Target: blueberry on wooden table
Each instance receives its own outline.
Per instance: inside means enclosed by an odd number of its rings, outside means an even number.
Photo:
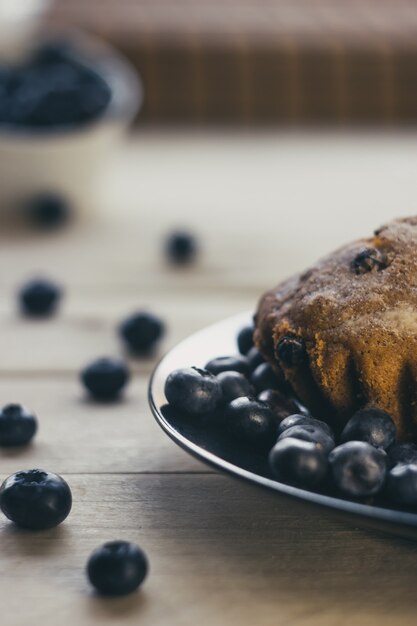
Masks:
[[[389,470],[387,477],[387,494],[391,501],[398,504],[408,506],[417,506],[417,464],[400,464]]]
[[[198,250],[197,240],[192,234],[186,231],[177,231],[170,234],[166,241],[165,248],[168,260],[175,264],[184,265],[192,262],[196,257]]]
[[[242,328],[239,332],[237,338],[237,343],[239,351],[242,355],[247,355],[250,349],[254,347],[254,339],[253,341],[254,328],[251,324]]]
[[[112,541],[104,544],[92,553],[88,561],[87,568],[87,574],[91,583],[100,594],[107,596],[122,596],[133,592],[142,584],[146,577],[149,569],[147,557],[143,551],[135,544],[125,541]]]
[[[81,373],[81,380],[87,390],[95,399],[105,401],[110,401],[117,398],[130,379],[130,372],[127,366],[123,360],[118,358],[103,357],[95,360],[85,367]]]
[[[239,397],[250,396],[254,396],[254,389],[246,377],[241,373],[234,371],[225,371],[217,375],[217,379],[220,381],[222,392],[224,402],[228,403]]]
[[[221,383],[216,376],[206,370],[194,367],[175,370],[169,374],[165,383],[165,395],[169,404],[173,407],[189,414],[198,415],[202,415],[213,412],[220,406],[223,397]]]
[[[156,315],[146,312],[136,312],[123,321],[119,328],[120,335],[130,352],[138,354],[145,354],[151,352],[155,347],[157,343],[163,336],[165,332],[165,325]]]
[[[309,488],[318,486],[326,476],[328,464],[326,453],[320,448],[313,443],[299,439],[291,438],[286,438],[277,442],[269,454],[269,462],[270,468],[273,474],[278,480],[300,486]]]
[[[20,290],[18,295],[20,307],[24,314],[31,317],[45,317],[54,313],[56,309],[62,294],[61,287],[51,280],[39,278],[40,279],[34,279],[26,283]]]
[[[61,476],[39,469],[33,469],[18,472],[8,477],[0,487],[0,507],[5,516],[21,528],[36,530],[50,529],[64,521],[70,512],[72,504],[72,498],[71,491],[67,483]]]
[[[232,401],[226,408],[224,416],[224,422],[225,428],[230,436],[255,448],[260,449],[270,449],[276,440],[276,421],[270,408],[266,405],[252,398],[241,397]]]
[[[328,431],[319,425],[312,423],[302,424],[292,426],[284,430],[279,436],[278,441],[283,440],[286,438],[294,438],[299,439],[313,443],[327,454],[335,447],[335,442],[332,436],[328,432]]]
[[[9,404],[4,406],[0,410],[0,447],[14,447],[27,445],[33,438],[37,430],[37,421],[36,416],[31,413],[19,404]]]
[[[370,444],[362,441],[350,441],[335,448],[329,455],[329,463],[334,483],[339,490],[345,495],[352,497],[363,497],[373,495],[379,492],[383,487],[386,475],[387,459],[386,453],[380,448],[376,448]]]
[[[341,435],[341,441],[344,442],[353,440],[358,441],[364,441],[376,447],[386,449],[394,443],[396,436],[396,427],[390,415],[384,411],[371,407],[367,407],[356,412],[350,419],[345,426]]]
[[[249,374],[249,366],[247,358],[241,355],[236,355],[232,356],[222,356],[216,357],[212,359],[205,365],[205,369],[213,374],[218,374],[225,371],[236,371],[240,373],[245,375]]]
[[[62,226],[69,220],[71,213],[71,207],[69,203],[63,196],[52,193],[45,193],[35,196],[28,201],[25,206],[26,213],[31,221],[37,226],[44,229],[53,229]]]

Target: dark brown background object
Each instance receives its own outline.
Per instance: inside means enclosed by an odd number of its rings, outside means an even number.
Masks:
[[[416,122],[417,116],[417,0],[292,0],[88,0],[62,0],[55,4],[52,14],[55,21],[74,24],[98,33],[115,44],[133,61],[144,81],[146,98],[142,119],[151,122],[172,121],[284,122],[381,123]]]

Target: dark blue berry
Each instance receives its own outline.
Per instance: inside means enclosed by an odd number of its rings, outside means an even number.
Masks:
[[[290,415],[299,410],[297,403],[291,398],[275,389],[266,389],[259,394],[257,398],[260,401],[268,405],[279,422]]]
[[[278,433],[280,434],[289,428],[296,426],[304,426],[309,425],[321,428],[323,430],[329,434],[330,436],[334,438],[334,435],[329,425],[325,422],[304,414],[297,413],[287,416],[279,425]]]
[[[286,483],[290,483],[295,484],[301,487],[316,487],[322,482],[326,475],[328,463],[327,456],[323,450],[319,448],[313,443],[299,439],[291,438],[279,440],[272,449],[269,455],[269,462],[272,473],[277,479]]]
[[[46,279],[34,279],[24,285],[19,292],[19,301],[22,312],[26,315],[38,317],[49,316],[54,312],[58,304],[62,294],[60,287],[55,283]]]
[[[247,360],[248,359],[250,370],[253,371],[260,365],[265,362],[265,360],[259,350],[258,350],[255,346],[250,349],[246,355]]]
[[[119,329],[120,334],[130,351],[137,354],[144,354],[148,353],[154,349],[158,341],[163,337],[165,330],[164,323],[156,315],[145,312],[138,312],[133,314],[123,321]]]
[[[38,469],[19,471],[8,477],[0,487],[0,508],[7,517],[19,527],[36,530],[53,528],[65,520],[70,512],[72,504],[72,496],[69,486],[63,478],[55,474]]]
[[[239,355],[233,356],[225,356],[217,357],[211,360],[206,364],[205,369],[209,371],[213,374],[218,374],[225,371],[235,371],[247,376],[249,372],[249,366],[246,357]]]
[[[88,577],[91,583],[100,594],[108,596],[119,596],[128,594],[134,591],[142,584],[146,577],[149,569],[146,554],[136,545],[126,541],[114,541],[106,543],[93,552],[88,561],[87,568]]]
[[[37,430],[37,419],[34,415],[18,404],[7,404],[0,411],[0,446],[5,447],[10,447],[27,445],[33,438]]]
[[[254,396],[254,390],[252,386],[245,376],[235,371],[225,371],[217,375],[217,379],[220,381],[224,402],[228,403],[239,397],[250,396]]]
[[[194,367],[189,368],[179,369],[169,374],[165,384],[165,395],[169,404],[178,409],[190,414],[201,415],[213,412],[218,408],[222,400],[222,390],[220,381],[212,374],[206,370],[201,369]]]
[[[251,375],[250,380],[253,385],[258,393],[266,389],[276,389],[282,386],[282,381],[279,380],[276,374],[269,363],[262,363],[258,365]]]
[[[356,440],[354,441],[364,441],[376,447],[386,449],[395,442],[396,434],[396,427],[390,415],[382,410],[375,408],[370,407],[358,410],[347,423],[341,435],[341,442]]]
[[[329,462],[334,482],[337,488],[345,495],[353,497],[363,497],[373,495],[379,492],[383,486],[386,475],[387,457],[385,452],[380,448],[376,448],[368,443],[361,441],[350,441],[335,448],[329,455]]]
[[[130,378],[130,373],[128,368],[122,359],[108,357],[96,359],[84,368],[81,373],[81,380],[86,388],[93,397],[99,400],[113,400],[118,397]]]
[[[276,354],[279,360],[285,365],[291,367],[297,366],[305,360],[306,356],[306,351],[304,341],[299,337],[292,335],[284,335],[279,341],[276,347]]]
[[[246,355],[253,346],[254,348],[253,332],[254,334],[254,328],[251,324],[250,326],[246,326],[241,329],[238,334],[237,339],[238,349],[241,354]]]
[[[187,264],[194,260],[197,254],[198,249],[196,239],[192,234],[185,231],[179,231],[171,234],[166,241],[166,251],[168,259],[172,262],[178,264]]]
[[[250,398],[241,397],[232,401],[226,408],[224,417],[226,429],[233,438],[260,449],[269,449],[276,440],[276,421],[272,412],[268,406]]]
[[[388,457],[388,464],[392,467],[398,464],[417,464],[417,446],[412,443],[400,443],[392,445],[387,451]]]
[[[336,446],[333,437],[322,427],[311,423],[309,424],[295,425],[284,430],[279,436],[278,440],[283,440],[286,438],[294,438],[299,439],[313,443],[327,454]]]
[[[29,217],[37,226],[46,229],[52,229],[61,226],[67,222],[71,213],[71,208],[69,202],[62,196],[51,193],[45,193],[36,196],[28,201],[26,205],[26,210]]]
[[[374,271],[379,271],[383,269],[387,266],[387,260],[385,254],[381,251],[375,248],[366,248],[356,255],[356,256],[352,262],[352,270],[358,275],[359,275]]]
[[[400,464],[389,470],[387,477],[387,493],[391,501],[400,505],[413,506],[417,506],[417,464]]]

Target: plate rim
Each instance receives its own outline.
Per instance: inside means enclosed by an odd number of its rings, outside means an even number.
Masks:
[[[409,527],[417,528],[417,513],[385,508],[323,494],[286,484],[247,470],[224,459],[194,443],[175,429],[161,412],[155,400],[153,391],[159,372],[167,359],[185,343],[191,341],[208,330],[214,331],[216,327],[235,320],[241,324],[247,314],[249,320],[251,313],[242,313],[231,316],[193,333],[173,346],[156,364],[149,379],[148,390],[148,402],[153,416],[159,426],[179,447],[207,465],[228,475],[294,499],[328,508],[335,512],[352,514],[357,517],[403,525]]]

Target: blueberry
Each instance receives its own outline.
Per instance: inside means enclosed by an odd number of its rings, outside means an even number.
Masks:
[[[238,349],[241,354],[246,355],[253,346],[254,348],[254,343],[253,336],[254,332],[254,328],[251,324],[250,326],[246,326],[241,329],[238,334],[237,339]]]
[[[169,404],[178,409],[190,414],[199,415],[210,413],[218,408],[222,400],[222,390],[220,381],[214,375],[207,371],[194,367],[189,368],[178,369],[169,374],[165,384],[165,395]]]
[[[205,369],[214,374],[218,374],[225,371],[235,371],[247,376],[249,372],[249,366],[246,357],[239,355],[234,356],[225,356],[217,357],[211,360],[206,364]]]
[[[304,426],[311,425],[320,428],[332,437],[334,437],[333,433],[329,425],[325,422],[304,414],[297,413],[287,416],[279,425],[278,433],[280,434],[289,428],[296,426]]]
[[[269,462],[272,473],[277,479],[287,483],[292,483],[304,487],[315,487],[321,483],[326,476],[328,463],[326,453],[313,443],[299,439],[291,438],[279,440],[272,449],[269,455]]]
[[[412,443],[401,443],[392,445],[387,451],[388,457],[388,462],[390,465],[392,467],[398,464],[417,464],[417,446]]]
[[[387,260],[385,254],[376,248],[366,248],[356,255],[356,256],[352,262],[352,270],[358,275],[364,274],[368,272],[383,270],[387,265]]]
[[[387,480],[387,493],[391,501],[401,505],[412,506],[417,506],[417,464],[400,464],[388,471]]]
[[[26,315],[39,317],[51,315],[55,310],[61,297],[61,288],[55,283],[46,279],[34,279],[24,285],[19,292],[18,296],[22,312]]]
[[[9,404],[2,407],[0,411],[0,447],[7,447],[22,446],[29,443],[35,435],[37,428],[37,420],[35,415],[34,415],[18,404]]]
[[[19,471],[8,477],[0,487],[0,508],[5,515],[19,527],[36,530],[40,530],[52,528],[64,521],[70,512],[72,504],[72,496],[69,486],[63,478],[55,474],[38,469]]]
[[[228,403],[239,397],[250,396],[254,396],[254,390],[252,386],[245,376],[235,371],[225,371],[217,375],[217,378],[220,382],[224,401]]]
[[[279,341],[276,347],[276,354],[279,360],[288,366],[293,367],[304,361],[306,357],[306,352],[303,340],[299,337],[290,334],[282,337]]]
[[[31,198],[26,205],[26,210],[29,217],[37,226],[46,229],[52,229],[61,226],[67,222],[71,213],[71,209],[69,203],[64,197],[57,194],[49,193],[44,193]]]
[[[130,379],[130,372],[123,360],[116,358],[105,357],[94,360],[81,371],[81,381],[92,396],[99,400],[113,400],[118,397],[120,393]]]
[[[384,484],[386,473],[386,454],[381,448],[376,448],[368,443],[361,441],[350,441],[335,448],[329,455],[329,462],[334,482],[338,489],[345,495],[353,497],[363,497],[375,494],[379,492]]]
[[[260,365],[265,362],[265,360],[259,350],[258,350],[255,346],[250,349],[246,355],[247,360],[248,358],[249,366],[250,370],[253,371]]]
[[[297,403],[293,399],[274,389],[264,389],[258,396],[258,400],[268,405],[271,409],[277,419],[282,423],[281,421],[288,416],[299,410]]]
[[[128,594],[134,591],[142,584],[146,577],[148,572],[148,561],[144,552],[135,544],[125,541],[112,541],[104,544],[92,553],[88,561],[87,568],[87,574],[91,583],[100,594],[108,596],[119,596]]]
[[[122,338],[131,352],[139,354],[144,354],[148,353],[154,349],[158,341],[163,337],[165,330],[164,323],[158,317],[153,314],[145,312],[137,312],[125,319],[120,326],[119,331]]]
[[[166,253],[169,260],[174,263],[179,264],[187,264],[194,260],[196,256],[198,248],[197,247],[197,243],[195,238],[192,234],[185,231],[179,231],[171,234],[166,241]]]
[[[276,374],[269,363],[263,363],[258,365],[251,375],[250,380],[253,385],[258,393],[266,389],[274,389],[278,388],[282,385],[282,381],[279,380]]]
[[[387,449],[390,445],[394,443],[396,435],[396,427],[390,415],[382,410],[371,407],[358,410],[346,424],[341,435],[341,441],[344,442],[352,440],[359,441],[364,441],[376,447]]]
[[[311,423],[309,424],[295,425],[284,430],[279,436],[278,441],[283,440],[286,438],[292,438],[301,439],[315,444],[327,454],[335,447],[335,443],[333,437],[320,426]]]
[[[224,417],[226,428],[231,436],[258,449],[269,449],[276,440],[276,421],[272,412],[268,406],[250,398],[241,397],[232,401],[226,408]]]

